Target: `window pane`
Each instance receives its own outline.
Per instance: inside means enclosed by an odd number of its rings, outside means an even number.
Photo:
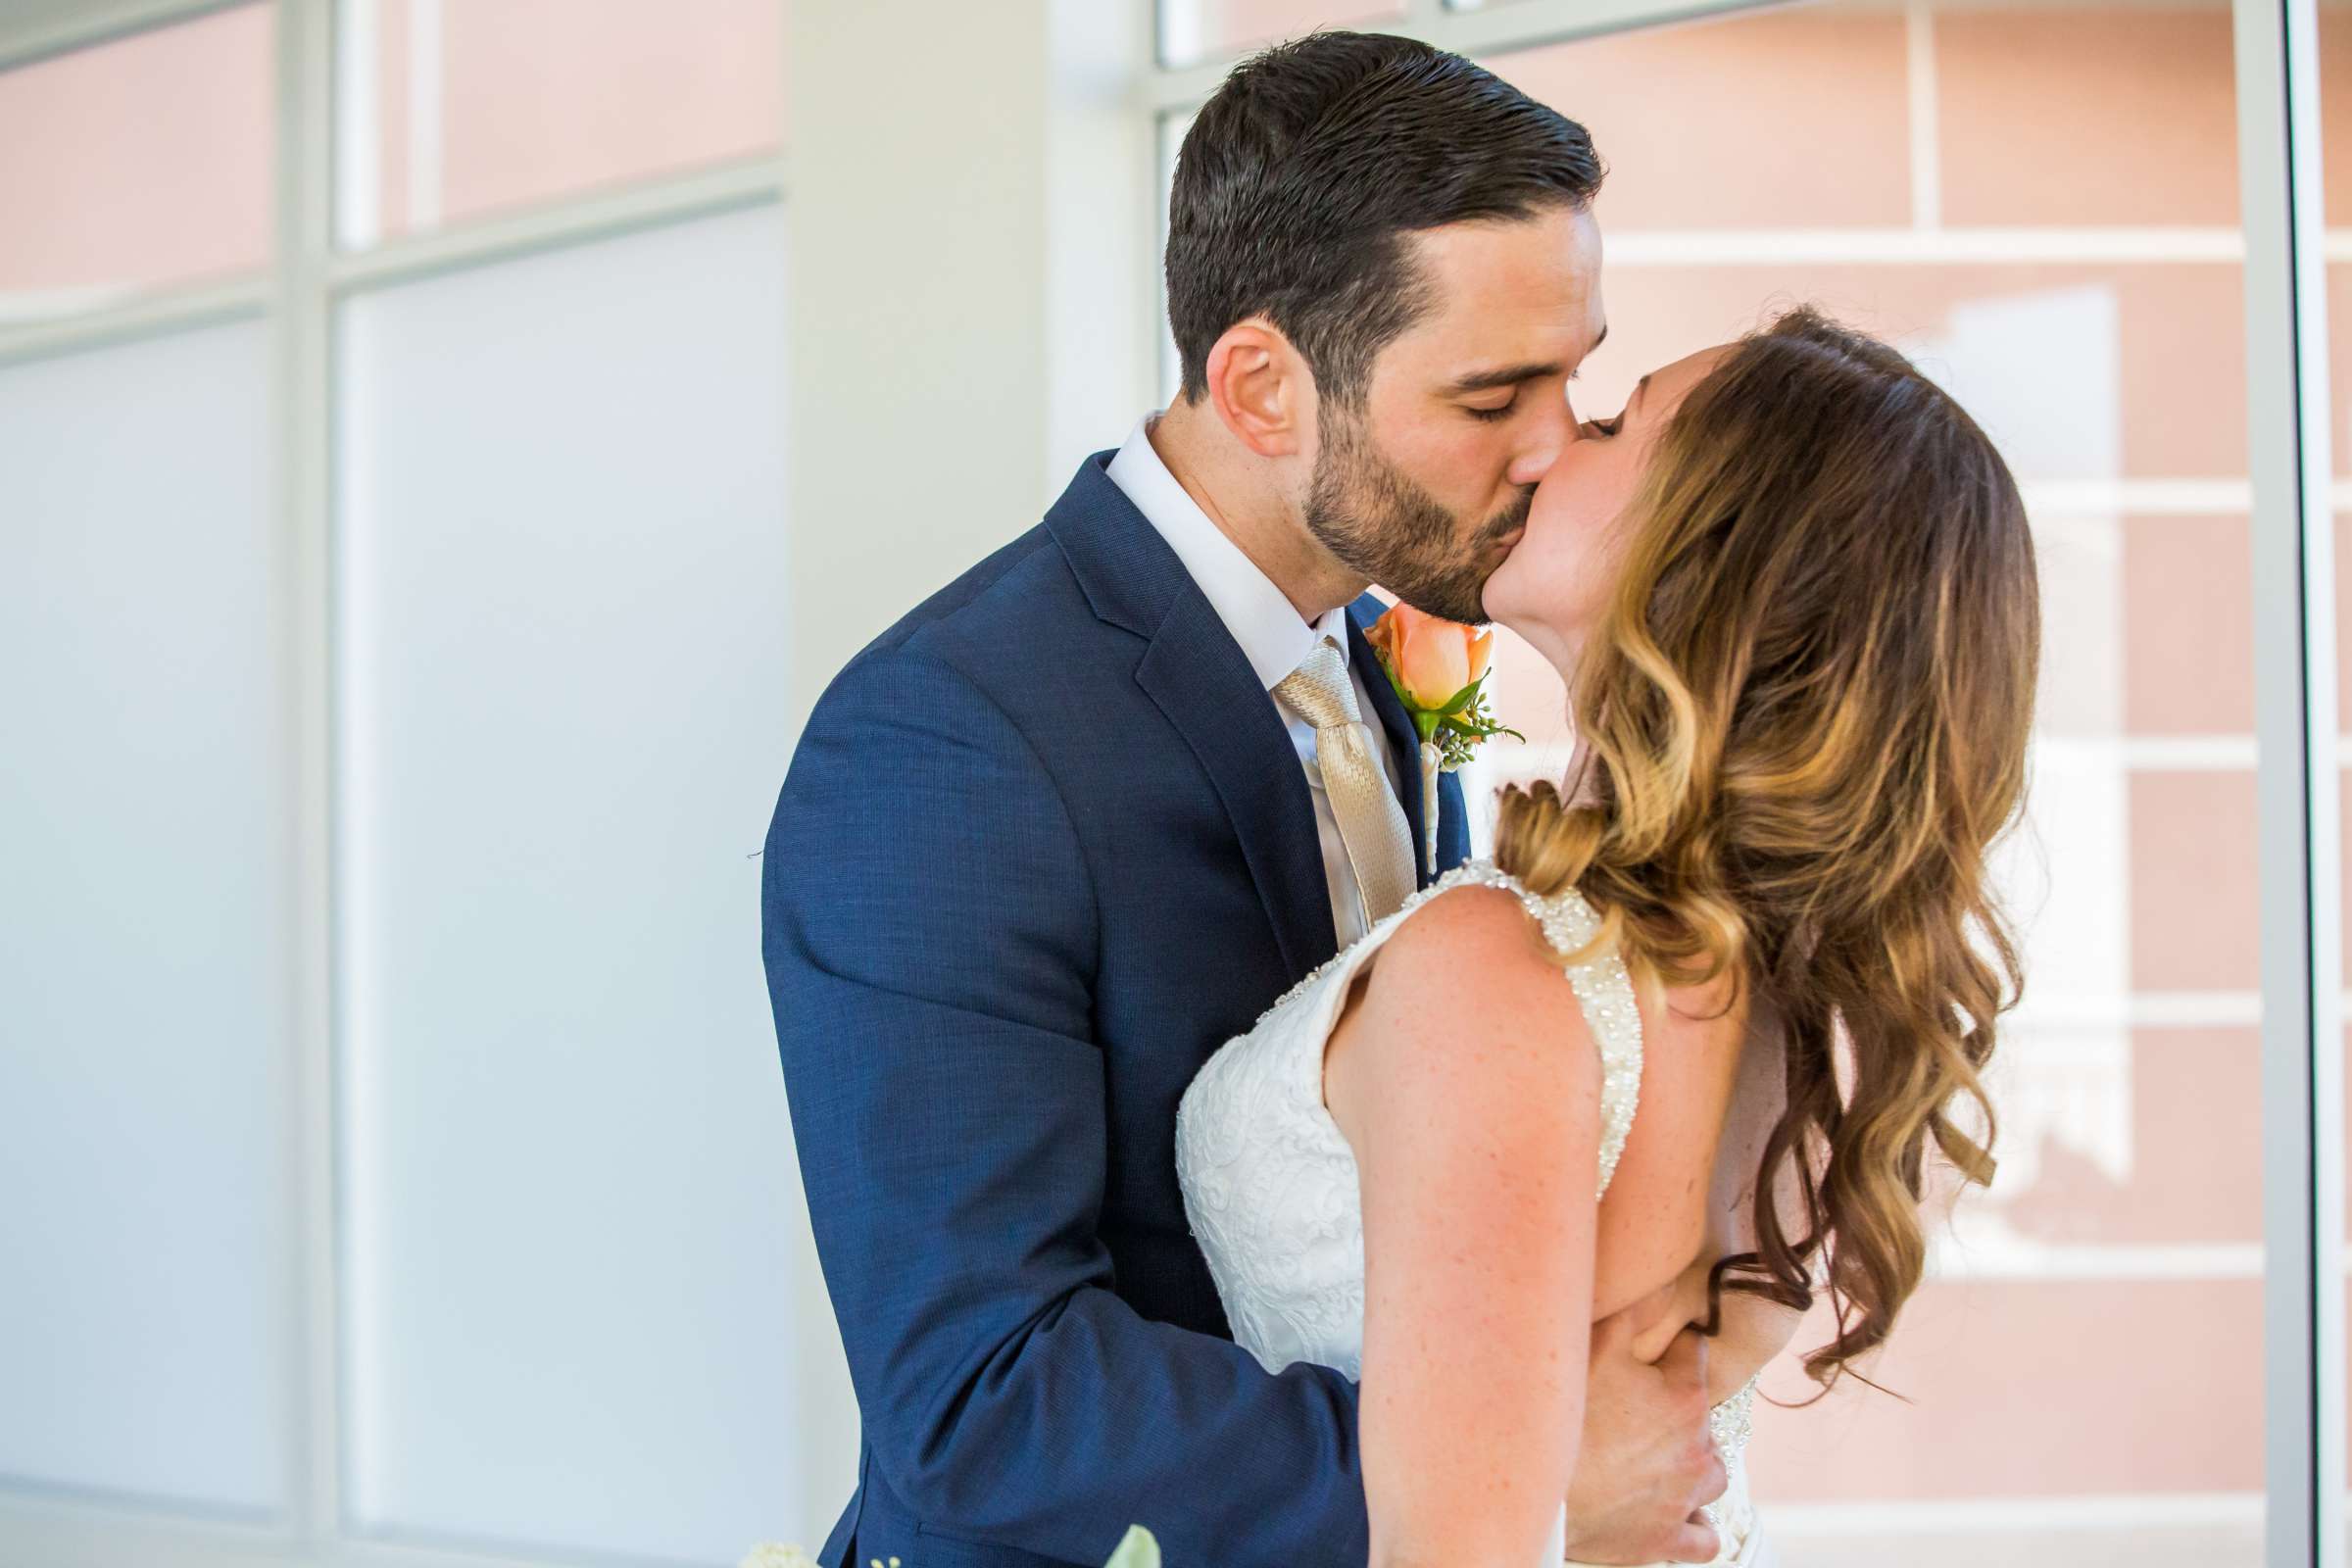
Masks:
[[[1377,26],[1404,16],[1404,0],[1158,0],[1159,53],[1163,65],[1178,66],[1230,55],[1259,45],[1294,37],[1323,27]]]
[[[341,0],[338,230],[344,247],[357,248],[574,194],[775,150],[782,140],[784,7],[775,0],[673,0],[662,5],[578,5],[563,0]]]
[[[2006,852],[2001,872],[2029,937],[2027,1001],[2006,1030],[1992,1082],[2002,1119],[1996,1188],[1964,1198],[1888,1352],[1870,1372],[1912,1403],[1850,1383],[1812,1409],[1758,1408],[1752,1470],[1784,1557],[1807,1565],[2257,1561],[2263,1508],[2257,917],[2247,465],[2230,18],[2224,3],[2171,8],[1818,5],[1534,50],[1489,64],[1591,127],[1612,173],[1600,199],[1610,337],[1577,385],[1579,412],[1612,414],[1638,374],[1808,300],[1894,339],[1967,403],[2008,454],[2035,525],[2047,611],[2029,833]],[[1489,776],[1554,772],[1565,760],[1558,682],[1530,652],[1499,654],[1498,704],[1539,745],[1493,753]],[[1768,1394],[1802,1398],[1812,1389],[1790,1360],[1766,1375]]]
[[[337,538],[339,883],[348,1230],[344,1273],[353,1511],[371,1528],[561,1552],[719,1563],[836,1503],[791,1495],[798,1469],[790,1278],[774,1238],[789,1234],[794,1191],[772,1027],[754,943],[762,836],[789,755],[783,580],[783,218],[771,208],[634,235],[356,297],[343,315]]]
[[[288,696],[278,642],[286,608],[284,538],[270,506],[267,333],[253,321],[0,368],[0,1470],[15,1485],[130,1497],[181,1511],[263,1519],[286,1506],[290,1253],[286,1190],[292,949]]]
[[[270,9],[247,5],[0,73],[0,325],[100,307],[156,287],[261,270],[270,258],[273,143],[273,48]]]

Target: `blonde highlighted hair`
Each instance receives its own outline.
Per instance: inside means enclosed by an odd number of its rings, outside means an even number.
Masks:
[[[1756,988],[1786,1025],[1788,1107],[1767,1141],[1755,1183],[1758,1249],[1718,1265],[1716,1288],[1748,1291],[1802,1308],[1826,1288],[1838,1333],[1805,1363],[1824,1387],[1886,1338],[1925,1267],[1922,1213],[1932,1145],[1967,1182],[1990,1182],[1993,1117],[1981,1077],[2022,980],[2014,937],[1987,880],[1986,852],[2020,808],[2038,658],[2038,598],[2034,548],[2015,483],[1991,443],[1958,404],[1891,348],[1801,308],[1734,345],[1662,428],[1631,513],[1623,576],[1571,684],[1581,770],[1566,788],[1509,789],[1500,803],[1495,858],[1541,893],[1575,884],[1600,910],[1630,961],[1670,986],[1731,978]],[[1793,1193],[1794,1235],[1773,1195]]]

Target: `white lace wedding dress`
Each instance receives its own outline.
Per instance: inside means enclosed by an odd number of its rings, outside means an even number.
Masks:
[[[1202,1068],[1180,1102],[1176,1130],[1177,1164],[1191,1227],[1208,1261],[1235,1338],[1272,1371],[1304,1359],[1360,1379],[1365,1294],[1361,1206],[1354,1154],[1323,1102],[1324,1049],[1356,970],[1418,906],[1451,888],[1474,883],[1516,892],[1556,951],[1575,953],[1598,930],[1597,915],[1575,890],[1541,899],[1488,861],[1472,861],[1444,876],[1274,1004],[1248,1033],[1227,1043]],[[1597,1045],[1602,1062],[1600,1190],[1605,1193],[1635,1116],[1642,1075],[1642,1028],[1626,967],[1612,953],[1564,970]],[[1716,1563],[1760,1568],[1768,1562],[1748,1494],[1742,1459],[1753,1382],[1714,1411],[1714,1434],[1732,1480],[1728,1492],[1708,1512],[1724,1543]],[[1565,1507],[1542,1562],[1563,1561]]]

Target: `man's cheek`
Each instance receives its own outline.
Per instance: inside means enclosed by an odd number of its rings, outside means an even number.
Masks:
[[[1424,484],[1439,476],[1462,476],[1491,468],[1498,474],[1502,466],[1503,439],[1495,430],[1457,414],[1450,417],[1431,420],[1403,432],[1389,449],[1402,467],[1423,477]]]

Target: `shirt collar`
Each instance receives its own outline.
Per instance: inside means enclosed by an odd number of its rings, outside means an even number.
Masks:
[[[1143,417],[1108,466],[1107,474],[1173,550],[1244,654],[1268,692],[1297,668],[1319,640],[1330,640],[1347,662],[1349,648],[1345,607],[1334,607],[1309,626],[1285,595],[1206,514],[1171,473],[1150,441],[1149,428],[1156,415]]]

